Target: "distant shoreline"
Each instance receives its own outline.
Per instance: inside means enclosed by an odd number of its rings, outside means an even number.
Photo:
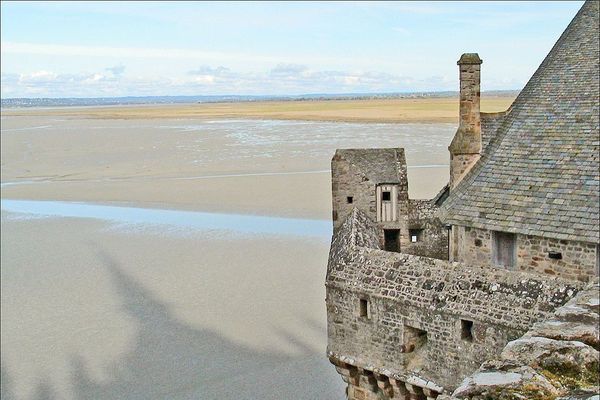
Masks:
[[[456,123],[458,114],[458,97],[448,96],[438,97],[416,97],[369,99],[353,99],[260,101],[196,103],[168,104],[140,104],[60,107],[30,107],[2,109],[2,116],[55,116],[91,119],[121,119],[125,120],[174,119],[242,119],[287,120],[333,122],[384,123]],[[481,99],[481,112],[494,113],[504,111],[509,108],[516,96],[494,96],[484,93]]]
[[[111,106],[140,105],[161,105],[192,104],[201,103],[205,104],[220,103],[284,102],[307,101],[333,101],[366,100],[402,99],[427,98],[445,98],[458,97],[458,91],[441,91],[435,92],[379,93],[318,94],[286,95],[234,95],[202,96],[138,96],[83,98],[2,98],[0,104],[1,109],[14,109],[70,107],[88,107]],[[516,97],[520,90],[493,90],[484,92],[482,96],[507,97]]]

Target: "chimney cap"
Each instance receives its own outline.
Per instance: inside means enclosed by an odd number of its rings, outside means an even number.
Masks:
[[[474,64],[479,65],[477,64],[482,64],[483,61],[479,57],[478,53],[464,53],[460,58],[457,63],[458,65],[469,64]]]

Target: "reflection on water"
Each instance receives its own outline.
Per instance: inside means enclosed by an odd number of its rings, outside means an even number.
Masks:
[[[34,217],[67,217],[100,219],[122,223],[132,224],[165,225],[180,228],[199,230],[225,230],[245,233],[283,235],[306,236],[325,238],[330,238],[332,229],[330,222],[325,220],[287,218],[245,215],[172,210],[100,205],[82,203],[55,201],[43,201],[13,200],[1,199],[1,205],[2,211],[28,215]]]

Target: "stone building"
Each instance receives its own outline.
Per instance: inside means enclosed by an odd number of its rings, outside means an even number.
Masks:
[[[460,95],[459,126],[450,147],[450,183],[432,200],[409,199],[404,149],[339,149],[332,160],[333,234],[326,279],[328,330],[328,357],[347,384],[347,395],[350,400],[393,399],[432,399],[452,393],[466,377],[474,373],[485,361],[499,358],[506,344],[519,338],[536,324],[554,318],[555,313],[598,276],[599,254],[599,173],[599,2],[586,2],[509,109],[504,113],[484,114],[479,112],[481,59],[474,53],[463,54],[459,59]],[[580,344],[596,355],[598,340]]]

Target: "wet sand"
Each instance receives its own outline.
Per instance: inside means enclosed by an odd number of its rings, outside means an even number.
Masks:
[[[2,210],[1,247],[2,399],[344,399],[343,383],[325,357],[324,278],[330,234],[308,235],[241,232],[234,227],[192,226],[190,214],[180,215],[186,224],[114,219],[69,214],[45,216]],[[148,208],[229,213],[229,222],[237,214],[329,219],[331,211],[329,166],[334,150],[339,147],[406,147],[411,197],[430,198],[447,180],[447,147],[455,130],[454,124],[367,124],[300,121],[180,119],[92,119],[79,116],[36,116],[30,112],[24,117],[1,115],[2,199],[63,200]]]
[[[40,199],[126,203],[132,202],[143,206],[293,216],[330,219],[330,160],[336,148],[349,147],[405,147],[409,168],[409,190],[413,198],[427,198],[435,195],[448,179],[447,147],[456,127],[451,124],[367,124],[300,121],[234,120],[100,120],[32,116],[28,117],[3,117],[1,142],[3,198]]]

